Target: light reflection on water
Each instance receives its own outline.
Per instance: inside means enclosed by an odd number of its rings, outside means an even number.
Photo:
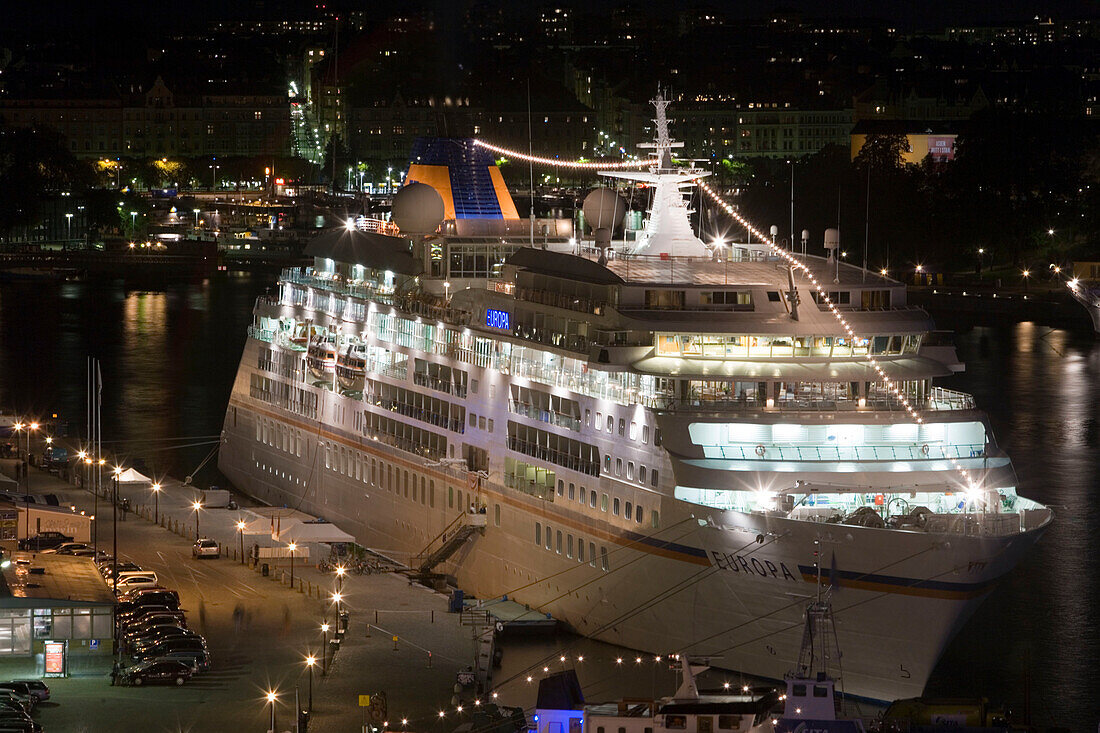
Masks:
[[[1100,715],[1100,628],[1100,559],[1094,545],[1100,529],[1100,512],[1092,506],[1100,496],[1097,443],[1100,439],[1100,347],[1089,330],[1055,330],[1034,323],[968,328],[956,334],[966,371],[940,383],[971,393],[988,413],[1000,444],[1014,459],[1022,494],[1054,507],[1057,521],[1018,569],[990,595],[945,653],[929,687],[929,694],[983,695],[1022,706],[1029,672],[1033,719],[1042,725],[1054,720],[1075,730],[1094,730]],[[84,432],[85,355],[97,354],[103,362],[105,438],[134,455],[139,447],[153,470],[185,476],[204,458],[209,448],[152,452],[148,440],[218,434],[256,296],[273,285],[274,275],[229,273],[198,284],[170,286],[153,291],[128,291],[119,284],[68,283],[0,286],[0,405],[41,416],[53,410],[70,418],[71,434]],[[581,680],[592,685],[592,698],[669,693],[674,681],[666,670],[620,672],[611,647],[585,641],[573,652],[589,654]],[[573,640],[511,642],[505,646],[505,677]],[[201,484],[219,481],[211,463],[195,480]],[[953,327],[941,317],[940,327]]]

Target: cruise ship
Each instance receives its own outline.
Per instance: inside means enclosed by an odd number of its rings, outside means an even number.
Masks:
[[[415,569],[439,573],[479,598],[506,596],[556,617],[580,634],[645,652],[707,655],[722,667],[779,681],[798,655],[807,604],[824,585],[831,589],[844,693],[882,701],[919,695],[944,649],[985,596],[1012,570],[1053,519],[1050,509],[1019,495],[1012,465],[971,396],[934,384],[961,368],[953,347],[924,311],[907,305],[902,283],[839,261],[834,247],[797,255],[754,237],[704,243],[692,228],[687,195],[707,173],[675,165],[663,100],[657,100],[656,139],[645,170],[606,170],[649,196],[648,218],[640,230],[622,231],[622,200],[610,188],[598,188],[585,202],[586,225],[574,232],[572,220],[521,220],[488,149],[475,140],[419,140],[390,222],[354,222],[321,235],[306,249],[314,265],[282,272],[275,295],[259,297],[224,421],[219,467],[238,489],[258,499],[326,517],[369,547],[404,559]]]

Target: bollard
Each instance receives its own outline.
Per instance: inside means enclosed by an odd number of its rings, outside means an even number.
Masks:
[[[427,666],[430,670],[432,667],[432,653],[433,652],[429,651],[427,653],[428,657],[428,661]]]
[[[393,646],[393,651],[398,651],[398,638],[397,634],[392,636]]]
[[[430,611],[430,623],[434,624],[434,609],[433,609],[431,610]]]

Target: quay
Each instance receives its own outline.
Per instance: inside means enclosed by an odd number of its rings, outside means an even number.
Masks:
[[[437,727],[439,710],[454,710],[456,680],[473,669],[487,625],[472,613],[450,613],[451,598],[392,572],[345,576],[341,581],[316,569],[316,559],[296,559],[291,581],[290,556],[249,563],[249,542],[237,525],[252,507],[238,496],[239,509],[198,509],[198,534],[219,541],[223,555],[217,560],[192,560],[190,549],[196,535],[195,489],[172,479],[162,481],[158,499],[148,487],[120,485],[118,500],[130,509],[118,512],[118,556],[158,572],[163,584],[178,591],[190,625],[208,638],[214,663],[212,669],[181,688],[136,690],[112,687],[103,673],[49,681],[58,706],[44,709],[40,719],[49,730],[103,730],[129,712],[146,710],[152,699],[185,729],[258,729],[269,713],[260,691],[278,689],[279,730],[293,729],[292,707],[295,687],[304,708],[308,683],[305,657],[312,653],[319,661],[326,641],[324,672],[314,669],[312,731],[356,731],[378,710],[359,706],[360,696],[384,693],[386,717],[407,720],[407,732]],[[112,482],[106,473],[100,498],[76,485],[77,470],[66,480],[31,466],[26,491],[34,495],[56,494],[61,504],[89,512],[99,503],[95,520],[98,548],[111,551],[113,521],[110,504]],[[489,636],[497,623],[520,623],[528,612],[516,603],[490,603]],[[35,674],[33,658],[0,658],[0,675],[14,677]],[[338,610],[347,613],[347,629],[337,636]],[[0,469],[13,476],[15,461],[5,461]],[[321,633],[321,623],[330,624],[330,633]]]

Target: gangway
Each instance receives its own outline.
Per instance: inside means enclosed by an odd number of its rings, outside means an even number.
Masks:
[[[413,557],[412,565],[418,574],[425,575],[430,574],[435,567],[448,559],[466,543],[479,534],[483,534],[487,525],[487,515],[474,511],[466,511],[457,517],[419,553]]]

